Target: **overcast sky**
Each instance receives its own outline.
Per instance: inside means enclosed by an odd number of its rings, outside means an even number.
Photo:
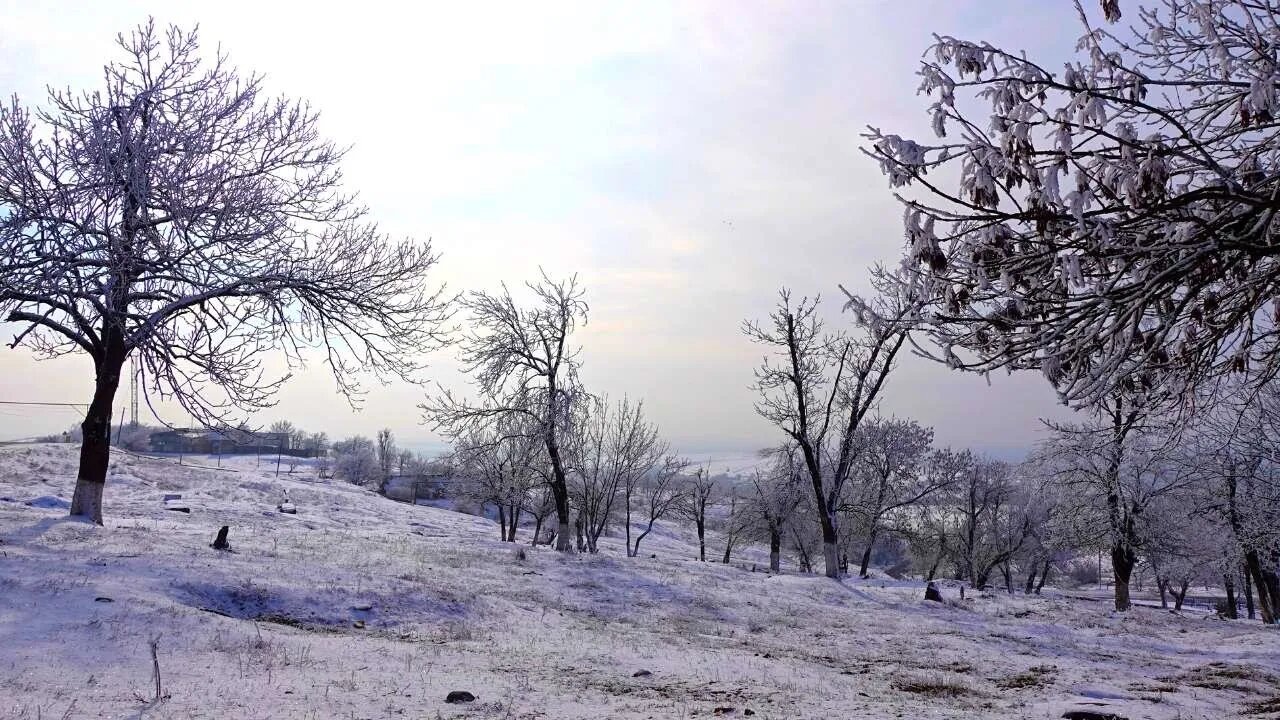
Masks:
[[[586,383],[596,392],[639,397],[676,447],[698,456],[741,456],[779,439],[753,412],[750,382],[761,353],[739,333],[743,319],[764,317],[781,286],[837,302],[837,283],[863,288],[870,263],[896,261],[901,244],[900,213],[874,163],[860,153],[860,133],[870,124],[905,135],[926,136],[928,100],[916,95],[916,66],[934,31],[1026,50],[1057,68],[1079,33],[1069,0],[851,0],[847,2],[585,3],[301,3],[291,9],[269,2],[111,2],[98,3],[4,2],[0,28],[0,87],[30,104],[42,102],[46,85],[95,88],[105,61],[117,57],[112,38],[153,15],[159,23],[199,24],[207,51],[220,44],[239,68],[266,74],[270,91],[311,100],[330,139],[353,146],[344,165],[350,188],[358,191],[388,233],[431,239],[442,255],[438,278],[457,291],[521,283],[542,267],[555,276],[578,273],[588,292],[591,320],[581,335]],[[935,426],[938,442],[1015,456],[1036,440],[1041,416],[1057,412],[1052,393],[1038,374],[982,380],[909,358],[889,383],[882,410]],[[282,417],[335,437],[389,426],[405,441],[429,442],[415,406],[424,391],[410,385],[372,386],[360,413],[351,413],[318,363],[294,378],[261,423]],[[39,363],[23,350],[0,349],[0,400],[88,402],[90,367],[84,358]],[[60,429],[75,421],[74,412],[0,407],[0,440]],[[430,379],[459,388],[462,381],[447,351],[434,359]]]

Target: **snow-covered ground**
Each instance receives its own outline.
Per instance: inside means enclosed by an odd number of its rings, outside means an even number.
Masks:
[[[0,718],[683,718],[720,716],[770,718],[1059,718],[1067,709],[1104,709],[1131,718],[1205,718],[1280,717],[1280,634],[1254,623],[1142,608],[1118,617],[1104,603],[1054,596],[1029,598],[990,594],[942,605],[923,602],[920,584],[885,580],[834,582],[820,577],[752,572],[749,567],[696,562],[688,534],[668,527],[645,539],[642,559],[623,558],[616,538],[597,556],[569,556],[499,543],[493,522],[440,509],[399,504],[349,485],[282,473],[251,458],[222,458],[223,470],[122,454],[114,458],[106,498],[106,528],[66,519],[75,470],[75,449],[66,445],[0,447]],[[156,638],[164,699],[155,703],[150,640]],[[222,524],[230,526],[231,554],[208,547]],[[472,704],[444,703],[455,689],[475,694]],[[297,515],[276,511],[286,494]]]

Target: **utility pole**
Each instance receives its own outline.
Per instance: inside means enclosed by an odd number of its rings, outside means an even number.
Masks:
[[[137,362],[136,353],[130,360],[131,371],[130,406],[130,424],[136,427],[138,424],[139,382],[141,370]]]

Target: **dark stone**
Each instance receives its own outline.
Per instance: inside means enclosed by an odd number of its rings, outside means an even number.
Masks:
[[[445,702],[451,704],[466,703],[473,702],[476,698],[474,695],[466,691],[450,691],[446,697]]]
[[[95,597],[95,602],[104,603],[110,603],[114,602],[112,598],[104,596]]]
[[[718,716],[731,715],[735,713],[735,708],[731,706],[723,706],[719,707],[714,707],[713,714]]]
[[[1071,710],[1064,713],[1061,717],[1067,720],[1128,720],[1128,718],[1111,713],[1099,711],[1087,710]]]
[[[190,514],[190,508],[184,507],[175,506],[166,507],[166,510]]]
[[[280,513],[289,514],[296,514],[297,510],[295,506],[291,503],[286,502],[281,504],[276,507]]]
[[[181,494],[168,493],[163,495],[163,501],[167,502],[173,500],[178,500],[183,498]]]
[[[749,708],[745,709],[744,710],[743,715],[746,716],[753,716],[755,715],[755,711]]]
[[[652,675],[652,672],[646,669],[642,669],[633,673],[632,677],[647,677]]]
[[[944,602],[940,591],[934,582],[929,582],[926,587],[925,598],[927,601]]]
[[[229,526],[222,526],[211,546],[214,550],[221,550],[225,551],[230,549],[227,537],[229,530]]]

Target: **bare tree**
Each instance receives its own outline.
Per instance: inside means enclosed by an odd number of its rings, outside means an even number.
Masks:
[[[697,468],[688,480],[686,491],[682,493],[683,501],[680,508],[681,514],[694,522],[699,542],[699,561],[706,562],[706,536],[708,512],[719,500],[721,490],[715,477],[710,474],[709,462],[707,467]]]
[[[614,406],[605,398],[589,400],[579,405],[580,418],[568,442],[573,469],[571,489],[583,521],[584,543],[590,553],[598,552],[598,540],[615,516],[617,499],[622,496],[627,547],[630,547],[632,499],[637,486],[668,454],[669,448],[659,437],[657,428],[645,419],[642,402],[633,402],[625,397]]]
[[[1274,90],[1280,61],[1275,52],[1278,3],[1273,0],[1169,0],[1144,10],[1117,35],[1095,26],[1078,4],[1083,33],[1076,59],[1058,74],[1021,52],[940,36],[920,70],[922,91],[931,96],[936,143],[923,143],[871,128],[869,154],[878,159],[892,186],[914,188],[904,197],[908,273],[898,276],[898,286],[927,301],[928,334],[937,346],[929,354],[956,367],[983,372],[998,368],[1039,368],[1068,402],[1087,407],[1115,392],[1169,384],[1180,390],[1229,372],[1249,369],[1257,381],[1274,377],[1280,368],[1280,261],[1274,240],[1280,171],[1280,96]],[[1102,0],[1103,14],[1113,23],[1120,15],[1117,0]]]
[[[633,543],[628,532],[628,557],[638,557],[641,541],[651,532],[656,522],[678,509],[687,501],[687,496],[679,481],[681,475],[687,467],[689,461],[673,456],[667,456],[649,473],[635,484],[634,502],[645,522],[644,528],[635,537]]]
[[[508,542],[515,542],[521,516],[529,501],[529,494],[542,483],[532,468],[537,456],[536,435],[500,425],[494,428],[482,429],[455,439],[454,463],[460,478],[464,480],[466,493],[481,504],[491,504],[497,509],[501,540]]]
[[[925,473],[923,467],[932,443],[933,431],[912,420],[874,418],[861,426],[857,440],[861,448],[858,467],[855,472],[856,496],[848,509],[861,519],[866,539],[858,576],[866,578],[873,549],[885,518],[900,510],[914,505],[953,482],[951,478]]]
[[[574,407],[588,398],[578,379],[578,350],[569,345],[571,335],[578,326],[586,323],[588,309],[576,278],[555,282],[543,273],[540,281],[526,284],[536,300],[531,308],[519,307],[504,284],[502,293],[469,292],[460,302],[471,314],[471,329],[461,340],[461,362],[472,378],[480,396],[477,401],[466,401],[445,390],[420,406],[428,423],[446,434],[455,436],[477,428],[492,427],[517,415],[526,421],[518,424],[541,440],[551,471],[548,479],[555,502],[558,524],[556,549],[563,552],[573,551],[567,464],[562,448],[565,433],[571,422]]]
[[[1091,421],[1073,425],[1053,425],[1054,435],[1042,445],[1040,452],[1055,481],[1063,484],[1078,507],[1074,514],[1094,531],[1096,540],[1108,547],[1115,583],[1115,608],[1121,612],[1130,609],[1130,581],[1143,549],[1153,537],[1152,523],[1160,520],[1147,511],[1160,497],[1188,492],[1196,480],[1196,473],[1178,461],[1173,451],[1177,426],[1156,425],[1147,419],[1144,410],[1122,396],[1113,395],[1103,409],[1103,414]]]
[[[378,432],[376,439],[376,454],[380,470],[384,479],[390,476],[396,466],[399,453],[392,431],[387,427]]]
[[[744,333],[774,355],[765,358],[756,373],[756,387],[762,399],[756,405],[757,412],[784,432],[802,456],[814,497],[814,508],[821,531],[826,575],[837,579],[840,575],[838,510],[845,487],[857,459],[856,433],[876,402],[907,335],[901,326],[910,315],[909,304],[868,303],[849,295],[849,305],[857,312],[858,335],[827,334],[818,313],[819,301],[804,299],[793,305],[790,292],[782,290],[779,302],[766,324],[744,323]]]
[[[336,442],[332,445],[333,463],[333,471],[336,476],[354,484],[378,490],[385,478],[380,475],[380,466],[377,459],[376,447],[373,441],[363,436],[353,436],[344,440]]]
[[[95,387],[84,421],[79,470],[70,513],[101,523],[113,402],[127,358],[136,357],[145,377],[146,400],[172,400],[205,425],[222,425],[229,415],[268,407],[285,377],[268,378],[262,361],[268,351],[279,348],[296,365],[308,347],[320,347],[339,389],[351,399],[358,390],[356,371],[414,380],[423,349],[439,345],[447,304],[425,281],[436,260],[428,243],[390,242],[366,219],[366,210],[342,190],[339,163],[344,151],[320,139],[316,113],[304,103],[265,98],[260,76],[240,76],[221,54],[202,62],[196,32],[172,28],[163,33],[149,23],[118,39],[124,58],[105,67],[105,88],[85,93],[51,90],[45,107],[33,113],[15,99],[0,111],[0,315],[20,328],[10,346],[26,345],[45,358],[84,352],[94,363]]]
[[[751,500],[750,509],[757,519],[757,524],[767,536],[770,549],[770,571],[780,573],[782,542],[786,531],[804,500],[803,480],[805,471],[793,445],[766,451],[773,459],[765,474],[757,470],[753,477],[754,495]]]

